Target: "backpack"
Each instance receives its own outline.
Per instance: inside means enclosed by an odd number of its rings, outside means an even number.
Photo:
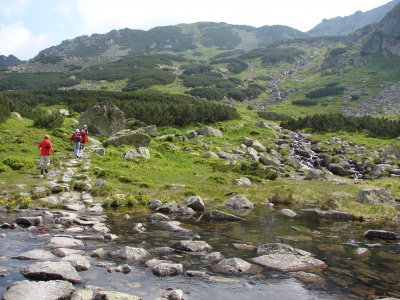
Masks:
[[[80,142],[81,142],[81,135],[79,133],[75,133],[73,137],[73,142],[77,143]]]

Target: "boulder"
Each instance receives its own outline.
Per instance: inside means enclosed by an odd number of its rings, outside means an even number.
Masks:
[[[240,186],[250,186],[252,183],[250,179],[246,178],[239,178],[234,180],[234,184]]]
[[[325,219],[342,220],[346,220],[350,221],[354,219],[353,215],[350,213],[333,210],[329,210],[325,211],[317,209],[314,209],[315,214],[316,214],[320,217]]]
[[[109,254],[114,257],[120,259],[129,260],[133,260],[135,261],[140,260],[148,256],[149,254],[145,249],[126,246],[125,247],[119,250],[114,251]]]
[[[33,250],[26,252],[22,253],[19,255],[15,257],[13,257],[11,258],[22,260],[53,260],[57,257],[55,255],[48,251],[37,249],[38,250]]]
[[[188,139],[192,139],[197,137],[197,132],[196,134],[195,130],[190,130],[186,132],[185,133],[185,137]]]
[[[220,220],[233,221],[243,221],[244,219],[240,217],[230,214],[218,210],[214,210],[210,212],[210,219]]]
[[[198,134],[201,135],[208,136],[221,137],[223,136],[221,131],[217,129],[213,128],[209,126],[206,126],[198,130]]]
[[[319,180],[326,180],[328,179],[326,175],[322,170],[316,169],[311,169],[308,173],[304,179],[305,180],[314,180],[312,179]]]
[[[215,153],[211,151],[208,151],[204,153],[202,157],[205,158],[219,158],[219,156]]]
[[[90,134],[97,134],[108,137],[112,135],[125,128],[126,121],[124,112],[120,110],[117,106],[113,105],[107,106],[106,105],[102,106],[97,105],[90,108],[84,112],[79,115],[79,122],[80,126],[87,124],[88,126],[88,130]]]
[[[147,147],[139,147],[136,149],[127,149],[123,155],[123,158],[127,160],[131,160],[137,158],[141,158],[150,159],[150,153]]]
[[[162,263],[158,264],[154,267],[152,269],[153,274],[157,276],[163,277],[168,276],[174,276],[183,273],[183,268],[182,264],[175,264],[165,263]]]
[[[84,244],[81,240],[73,239],[75,238],[61,237],[54,237],[49,240],[45,247],[48,248],[52,249],[61,248],[73,248],[82,247],[85,245]]]
[[[35,226],[40,224],[43,222],[43,218],[41,216],[37,216],[35,217],[20,217],[15,219],[14,222],[19,225],[28,226]]]
[[[71,254],[62,258],[61,261],[66,261],[70,262],[77,271],[86,271],[90,269],[90,264],[88,260],[85,256],[78,254]]]
[[[364,233],[364,236],[369,239],[373,239],[392,240],[396,240],[400,239],[400,236],[394,232],[390,231],[380,230],[369,230]]]
[[[170,247],[176,250],[188,252],[202,252],[210,250],[212,247],[204,241],[199,241],[181,240],[183,241],[178,241],[173,243]]]
[[[355,199],[355,201],[360,203],[377,204],[386,204],[395,205],[396,203],[394,199],[392,198],[390,193],[388,189],[384,188],[377,188],[375,189],[366,189],[360,190]]]
[[[236,210],[251,209],[255,208],[254,207],[254,206],[245,196],[238,194],[240,195],[236,195],[225,201],[222,203],[227,207],[229,207]]]
[[[193,209],[195,211],[204,211],[205,207],[204,203],[201,197],[199,196],[191,196],[183,201],[181,205],[181,207],[189,207]]]
[[[40,280],[64,280],[68,281],[72,283],[82,283],[83,279],[77,272],[73,266],[69,262],[65,261],[53,262],[45,261],[47,262],[40,262],[29,265],[21,268],[20,273],[25,277],[29,279]]]
[[[294,271],[308,269],[318,267],[326,267],[326,265],[323,261],[313,258],[310,253],[297,249],[291,247],[286,245],[280,244],[274,243],[276,244],[271,244],[260,246],[256,254],[265,254],[263,255],[252,259],[252,261],[263,266],[275,269],[282,271]]]
[[[119,131],[114,134],[108,139],[107,138],[106,144],[111,145],[117,147],[121,145],[131,145],[136,147],[137,148],[142,147],[147,148],[149,145],[151,140],[149,135],[142,133],[137,130],[134,131],[129,129],[124,129],[120,131]]]
[[[82,290],[78,290],[73,293],[70,300],[92,300],[93,298],[93,291],[88,289],[84,289]]]
[[[21,280],[23,281],[17,281],[13,283],[8,287],[6,292],[3,296],[2,300],[17,300],[15,299],[34,300],[43,299],[50,300],[69,299],[74,292],[74,287],[70,282],[61,280],[55,280],[35,282],[36,281]]]
[[[142,298],[136,296],[123,293],[114,291],[99,291],[93,299],[94,300],[142,300]]]
[[[232,258],[228,259],[225,259],[219,262],[216,266],[216,268],[222,270],[222,271],[234,274],[239,274],[247,271],[251,266],[251,264],[241,259],[237,258]]]
[[[283,214],[286,216],[291,217],[295,217],[297,214],[293,211],[289,209],[282,209],[281,212]]]

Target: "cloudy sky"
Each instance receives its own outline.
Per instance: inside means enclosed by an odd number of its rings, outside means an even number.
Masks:
[[[319,0],[252,0],[248,1],[238,0],[117,0],[0,0],[0,55],[8,55],[12,54],[22,60],[28,60],[35,56],[42,50],[59,44],[64,40],[95,33],[103,34],[115,29],[121,29],[126,28],[147,30],[157,26],[176,25],[182,23],[192,23],[202,21],[222,22],[259,27],[266,25],[286,25],[305,32],[311,29],[324,19],[350,15],[359,10],[364,12],[392,1],[389,0],[337,0],[333,1]]]

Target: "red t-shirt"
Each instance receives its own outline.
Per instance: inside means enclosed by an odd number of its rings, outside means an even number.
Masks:
[[[40,155],[45,156],[50,156],[52,147],[52,144],[50,140],[45,140],[47,139],[43,140],[39,143],[38,147],[41,151]]]

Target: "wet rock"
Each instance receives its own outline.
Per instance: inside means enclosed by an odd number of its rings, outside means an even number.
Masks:
[[[110,267],[106,270],[110,273],[118,272],[121,273],[127,274],[131,272],[132,271],[132,267],[127,264],[125,264],[115,267]]]
[[[289,209],[282,209],[281,212],[283,214],[286,216],[291,217],[295,217],[297,214],[291,210]]]
[[[149,204],[149,209],[153,210],[157,210],[162,204],[162,202],[158,200],[154,199],[152,199],[150,205]]]
[[[173,210],[176,210],[178,207],[177,203],[174,201],[173,201],[163,204],[159,207],[158,207],[157,211],[160,212],[168,213]]]
[[[118,292],[114,291],[99,291],[96,295],[93,300],[142,300],[142,298],[136,296]]]
[[[170,221],[171,219],[167,216],[163,214],[159,213],[156,213],[150,216],[150,218],[151,222],[155,222]]]
[[[389,190],[385,188],[380,188],[382,189],[366,189],[360,190],[355,199],[355,201],[361,203],[382,204],[387,204],[394,205],[396,204],[395,200],[391,197]]]
[[[325,284],[325,279],[320,276],[317,275],[312,273],[308,273],[303,271],[299,271],[292,274],[292,276],[302,281],[302,282],[314,284],[312,285],[317,286],[323,287]]]
[[[19,225],[28,226],[35,226],[40,224],[43,222],[43,218],[41,216],[37,216],[35,217],[20,217],[15,219],[14,222]]]
[[[210,219],[220,220],[235,221],[243,221],[244,219],[231,214],[226,213],[218,210],[214,210],[210,212]]]
[[[355,251],[356,254],[359,255],[365,255],[370,253],[370,251],[366,248],[357,248]]]
[[[192,208],[188,207],[181,207],[170,211],[170,213],[179,216],[190,216],[188,217],[195,215],[196,213]]]
[[[338,211],[334,210],[330,210],[326,211],[315,209],[314,212],[320,217],[326,219],[341,220],[345,220],[352,221],[354,218],[352,214],[345,212]]]
[[[104,241],[104,236],[85,235],[79,235],[75,236],[76,239],[83,240],[101,241]]]
[[[59,257],[64,257],[68,255],[75,254],[84,254],[86,253],[82,250],[73,249],[65,248],[57,248],[52,251],[54,255],[58,256]]]
[[[52,280],[43,282],[39,282],[24,280],[15,282],[9,286],[6,292],[3,296],[2,300],[14,300],[18,299],[31,300],[35,300],[42,299],[51,300],[70,299],[70,297],[74,292],[75,289],[71,283],[67,281],[57,280]]]
[[[193,270],[189,270],[185,272],[186,275],[192,277],[205,277],[206,273],[205,271],[197,271]]]
[[[93,296],[93,291],[89,290],[78,290],[73,293],[70,300],[92,300]]]
[[[208,251],[213,248],[212,247],[204,241],[195,241],[186,240],[182,241],[178,241],[173,243],[170,247],[176,250],[184,251],[189,252],[199,252]]]
[[[70,262],[77,271],[86,271],[90,269],[90,264],[86,257],[83,256],[79,254],[71,254],[62,258],[61,261],[66,261]]]
[[[163,295],[163,297],[169,300],[183,300],[183,291],[179,289],[177,290],[175,290],[169,291]]]
[[[144,258],[148,256],[149,254],[145,249],[126,246],[125,247],[119,250],[114,251],[110,253],[113,257],[126,260],[139,260]]]
[[[0,267],[0,277],[5,277],[8,272],[6,269],[1,269]]]
[[[237,249],[242,250],[254,250],[256,247],[252,245],[244,244],[233,243],[232,245]]]
[[[131,232],[134,234],[141,234],[145,232],[146,230],[146,229],[143,225],[142,223],[139,223],[135,225]]]
[[[66,229],[65,232],[72,233],[80,233],[84,231],[85,230],[84,227],[76,226],[78,227],[71,227]]]
[[[104,240],[109,241],[113,241],[119,238],[118,237],[118,236],[114,234],[105,234],[104,236]]]
[[[225,272],[228,272],[234,274],[239,274],[247,271],[251,266],[251,264],[241,259],[237,258],[231,258],[229,259],[225,259],[219,262],[216,266],[216,268],[221,270]]]
[[[169,276],[173,276],[178,275],[183,273],[183,268],[182,264],[174,264],[163,263],[156,265],[152,270],[153,274],[157,276],[164,277]]]
[[[169,260],[162,260],[156,259],[152,259],[150,260],[149,260],[145,262],[145,266],[148,268],[153,268],[157,265],[163,263],[173,264],[173,262]]]
[[[107,234],[110,230],[104,223],[98,223],[94,225],[89,229],[94,232],[99,233]]]
[[[103,211],[103,206],[102,208],[101,204],[94,204],[89,207],[88,207],[86,211],[92,213],[102,213]]]
[[[202,259],[209,261],[218,261],[223,259],[224,258],[222,254],[219,252],[214,252],[210,253],[202,257]]]
[[[369,239],[374,239],[391,240],[395,240],[400,239],[399,235],[394,232],[390,231],[380,230],[369,230],[364,233],[364,236]]]
[[[32,251],[25,252],[20,254],[19,256],[13,257],[11,257],[15,259],[26,260],[53,260],[57,257],[55,255],[48,251],[42,250],[30,250]]]
[[[116,263],[115,262],[105,261],[97,261],[92,264],[95,266],[104,268],[108,268],[116,266]]]
[[[83,247],[84,245],[84,243],[80,240],[75,239],[66,237],[54,237],[50,239],[50,240],[46,245],[45,247],[48,248],[52,249],[59,248],[74,248]]]
[[[240,210],[243,209],[253,209],[254,207],[254,206],[247,198],[242,195],[238,194],[240,195],[236,195],[229,199],[223,202],[223,204],[227,207]]]
[[[181,205],[181,207],[189,207],[193,209],[195,211],[204,211],[205,207],[204,203],[201,197],[199,196],[192,196],[186,199],[185,199]]]
[[[102,259],[107,256],[108,252],[109,251],[107,251],[102,248],[98,248],[100,249],[93,250],[92,254],[91,252],[91,257],[94,257]]]
[[[21,268],[20,273],[25,277],[30,279],[39,280],[64,280],[68,281],[72,283],[83,283],[83,278],[79,276],[79,275],[75,269],[70,263],[66,261],[52,262],[40,262],[29,265]]]
[[[311,253],[298,249],[293,248],[287,245],[276,243],[269,244],[258,246],[257,255],[263,255],[252,259],[256,263],[268,267],[282,271],[289,271],[302,270],[317,267],[324,267],[327,265],[322,261],[311,257]]]
[[[73,211],[80,211],[86,208],[85,205],[81,204],[65,204],[64,206],[63,204],[63,209]]]

